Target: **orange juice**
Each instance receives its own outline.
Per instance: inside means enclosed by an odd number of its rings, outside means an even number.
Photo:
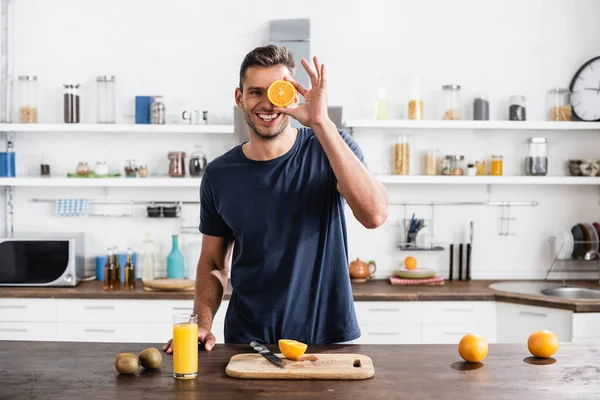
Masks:
[[[191,379],[197,376],[198,368],[198,332],[197,317],[187,315],[188,322],[182,322],[176,318],[173,328],[173,369],[174,377],[180,379]]]

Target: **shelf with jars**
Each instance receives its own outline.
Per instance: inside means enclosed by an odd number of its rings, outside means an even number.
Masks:
[[[515,121],[469,120],[399,120],[349,120],[345,121],[345,127],[353,130],[379,130],[398,129],[447,130],[505,130],[518,131],[522,130],[557,131],[589,130],[600,131],[600,122],[566,121]],[[390,131],[389,133],[397,134],[397,132]]]
[[[66,133],[168,133],[182,133],[199,134],[203,133],[212,134],[222,134],[233,135],[234,131],[233,125],[211,125],[189,124],[165,124],[161,125],[147,124],[110,124],[102,123],[96,124],[74,123],[15,123],[13,124],[0,124],[0,132],[46,132],[51,133],[55,132]]]

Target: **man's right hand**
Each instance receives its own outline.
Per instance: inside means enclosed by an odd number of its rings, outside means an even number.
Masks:
[[[198,340],[203,343],[206,350],[210,352],[216,343],[216,338],[209,330],[199,327],[198,332]],[[171,354],[173,350],[173,339],[171,339],[163,346],[162,350],[167,352],[167,354]]]

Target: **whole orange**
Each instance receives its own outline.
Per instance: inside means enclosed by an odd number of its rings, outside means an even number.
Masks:
[[[556,353],[559,347],[559,342],[557,336],[553,332],[546,330],[541,330],[532,333],[529,337],[527,342],[528,348],[531,354],[537,357],[542,358],[547,358],[551,356]]]
[[[415,269],[417,265],[417,259],[411,256],[409,256],[405,258],[404,263],[406,269],[409,270],[413,270]]]
[[[483,360],[487,355],[488,351],[488,344],[486,340],[482,337],[478,335],[474,334],[468,334],[462,337],[458,345],[458,350],[459,354],[465,361],[470,362],[479,362]]]

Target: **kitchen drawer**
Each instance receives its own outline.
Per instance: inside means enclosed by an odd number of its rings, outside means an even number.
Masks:
[[[398,302],[386,301],[368,302],[354,302],[357,318],[360,326],[375,325],[412,325],[421,323],[421,303],[417,302]]]
[[[193,301],[169,301],[169,312],[168,317],[170,322],[173,314],[182,313],[193,313],[193,307],[194,309]],[[221,304],[218,311],[213,320],[213,324],[224,324],[225,316],[229,302],[224,300]]]
[[[499,343],[526,343],[529,335],[535,331],[544,329],[549,330],[555,333],[561,342],[570,342],[572,339],[572,323],[573,314],[571,311],[542,307],[499,302],[497,305],[497,339]]]
[[[0,322],[0,340],[8,340],[47,341],[55,341],[57,336],[57,325],[53,322]]]
[[[600,313],[574,313],[572,316],[572,336],[574,337],[585,338],[600,337]]]
[[[147,324],[141,323],[111,323],[89,322],[78,323],[66,322],[58,323],[58,341],[89,342],[138,342],[143,341]],[[163,339],[165,343],[171,337],[167,337]]]
[[[422,302],[422,313],[423,323],[443,324],[446,323],[495,321],[496,317],[496,306],[495,302],[447,301],[426,302]]]
[[[477,324],[462,323],[460,324],[424,324],[422,328],[422,344],[458,344],[463,336],[467,334],[476,334],[481,336],[489,343],[496,343],[496,329],[495,324],[491,323]]]
[[[38,322],[54,322],[57,318],[57,314],[56,299],[16,299],[2,298],[0,301],[0,322],[23,322],[27,321]]]
[[[63,322],[156,322],[168,323],[172,321],[172,312],[167,301],[145,300],[93,300],[81,299],[77,300],[67,299],[57,299],[58,321]]]
[[[419,344],[421,341],[421,325],[404,325],[400,326],[380,325],[365,325],[361,327],[361,337],[354,342],[357,344]]]

